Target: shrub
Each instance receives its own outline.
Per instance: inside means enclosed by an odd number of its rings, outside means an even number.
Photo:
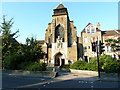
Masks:
[[[30,62],[26,61],[23,61],[25,62],[20,62],[22,63],[18,64],[18,69],[23,70],[25,70],[27,66],[31,64],[32,63],[34,62],[28,61]]]
[[[120,61],[115,59],[115,58],[110,57],[112,56],[106,55],[101,55],[103,56],[99,56],[100,61],[99,59],[100,63],[100,71],[103,71],[107,73],[120,73]],[[88,63],[84,61],[77,61],[70,66],[71,69],[86,70],[98,71],[98,65],[97,58],[95,57],[91,57],[90,60],[90,62]]]
[[[15,70],[20,69],[18,66],[19,64],[25,60],[23,55],[15,54],[14,55],[10,55],[5,57],[3,64],[4,68],[7,69]]]
[[[77,61],[71,65],[70,66],[71,69],[84,70],[88,69],[86,67],[87,62],[83,61]]]
[[[69,69],[70,67],[70,65],[63,65],[61,66],[60,67],[60,68],[64,68]]]
[[[109,55],[102,55],[102,56],[99,56],[99,62],[100,62],[100,71],[103,71],[107,73],[117,73],[117,72],[120,72],[119,70],[120,70],[120,62],[115,59],[116,59]],[[99,64],[97,63],[97,58],[96,57],[94,57],[90,59],[90,63],[88,63],[88,66],[87,66],[89,70],[96,70],[97,71],[97,66],[96,69],[95,69],[95,66],[94,66],[95,64],[94,63],[96,62],[96,66]],[[93,62],[93,64],[91,62]],[[89,66],[89,65],[91,65]],[[93,68],[91,69],[91,68]],[[91,66],[91,67],[90,66]]]
[[[86,64],[87,70],[97,71],[98,70],[98,66],[96,58],[94,61],[94,59],[90,59],[90,62]]]
[[[32,63],[25,68],[25,70],[36,71],[45,71],[46,69],[46,64],[45,63],[41,63],[36,62]]]
[[[120,62],[114,61],[112,62],[110,62],[104,63],[103,68],[106,73],[120,73]]]

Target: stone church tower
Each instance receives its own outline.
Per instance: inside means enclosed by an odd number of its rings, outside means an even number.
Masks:
[[[68,13],[67,8],[66,8],[61,4],[55,9],[54,10],[54,14],[52,16],[52,22],[48,24],[48,28],[46,29],[44,45],[42,46],[43,50],[47,55],[47,60],[49,65],[52,66],[59,66],[72,63],[76,61],[77,61],[78,57],[78,47],[77,40],[76,27],[74,25],[73,21],[70,21]]]

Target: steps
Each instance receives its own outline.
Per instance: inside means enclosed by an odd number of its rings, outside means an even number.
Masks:
[[[60,70],[60,66],[56,66],[54,67],[47,67],[47,70],[52,71],[59,72]]]

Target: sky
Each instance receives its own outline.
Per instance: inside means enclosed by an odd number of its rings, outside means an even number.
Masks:
[[[20,33],[16,34],[20,36],[16,39],[21,43],[25,43],[25,39],[28,37],[34,36],[38,40],[44,40],[45,38],[45,30],[47,29],[48,25],[49,22],[50,24],[52,20],[53,10],[53,9],[57,8],[57,6],[61,3],[59,2],[2,2],[2,15],[6,15],[7,20],[11,20],[9,19],[14,18],[13,20],[14,22],[13,26],[11,29],[12,32],[14,32],[19,29],[19,32]],[[77,28],[77,35],[80,36],[81,34],[81,32],[89,22],[93,24],[93,25],[97,25],[98,22],[100,22],[101,26],[101,30],[111,30],[118,29],[118,2],[62,2],[63,5],[68,9],[69,17],[71,21],[74,21],[74,24]],[[0,16],[0,23],[2,18]]]

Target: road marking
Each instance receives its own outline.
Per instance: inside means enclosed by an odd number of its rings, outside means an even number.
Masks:
[[[46,79],[41,79],[43,81]]]
[[[44,88],[46,85],[43,85]]]
[[[91,83],[93,83],[92,81]]]
[[[94,86],[91,86],[92,89]]]

